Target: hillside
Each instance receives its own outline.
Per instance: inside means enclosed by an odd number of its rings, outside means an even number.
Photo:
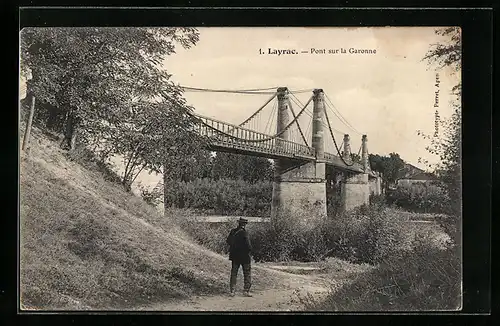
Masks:
[[[138,197],[126,192],[119,186],[104,179],[101,173],[84,167],[68,158],[55,141],[50,140],[39,130],[33,129],[30,157],[21,152],[20,179],[20,285],[21,307],[25,309],[133,309],[140,306],[204,295],[221,294],[227,291],[230,263],[227,258],[209,251],[193,243],[190,238]],[[263,268],[254,268],[254,290],[284,286],[279,273]]]

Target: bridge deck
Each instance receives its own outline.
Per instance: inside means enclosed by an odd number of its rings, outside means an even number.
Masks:
[[[198,125],[198,130],[200,134],[209,138],[210,142],[209,148],[212,150],[265,157],[275,159],[284,158],[305,161],[316,161],[316,157],[314,148],[287,140],[273,137],[269,135],[208,117],[196,115],[203,122]],[[329,153],[325,153],[325,158],[326,164],[345,171],[360,173],[364,172],[362,165],[357,162],[352,165],[346,165],[339,156]],[[373,172],[369,172],[370,176],[374,176]]]

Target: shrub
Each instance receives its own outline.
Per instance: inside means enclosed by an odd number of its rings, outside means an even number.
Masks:
[[[148,188],[139,184],[138,187],[140,191],[141,196],[145,202],[153,206],[154,207],[158,206],[162,201],[163,199],[163,189],[158,188],[160,187],[155,187],[151,189]]]
[[[370,193],[369,201],[370,205],[383,205],[387,204],[386,198],[384,194],[377,195],[371,194]]]
[[[374,205],[362,207],[351,212],[342,214],[334,218],[321,218],[311,219],[311,216],[303,216],[299,213],[284,212],[271,223],[250,223],[247,228],[253,248],[253,256],[256,261],[318,261],[330,256],[334,256],[357,263],[366,262],[374,264],[405,249],[408,238],[408,232],[407,217],[397,210],[389,209],[382,205]],[[230,229],[236,225],[232,223],[203,223],[195,222],[189,214],[178,219],[178,223],[199,243],[210,249],[220,253],[226,253],[225,240]]]
[[[361,262],[376,263],[389,256],[394,255],[404,247],[407,236],[406,227],[402,218],[398,211],[386,209],[382,206],[360,208],[347,214],[343,214],[335,218],[311,220],[308,215],[307,225],[303,223],[304,217],[296,213],[283,213],[281,217],[276,218],[273,223],[250,223],[248,229],[253,248],[253,256],[256,261],[286,261],[290,260],[307,261],[317,261],[329,256],[334,256],[354,262]],[[184,229],[199,243],[216,252],[225,253],[226,248],[225,239],[229,231],[235,225],[231,223],[197,223],[187,216],[179,220],[180,226]]]
[[[460,252],[456,247],[441,249],[424,237],[414,243],[413,251],[407,251],[400,256],[387,257],[373,270],[359,276],[351,283],[330,293],[325,301],[319,302],[309,297],[305,302],[308,310],[339,311],[388,311],[457,310],[461,305],[461,263]]]
[[[396,254],[404,246],[406,235],[404,221],[397,211],[387,209],[382,205],[373,205],[369,207],[365,206],[351,212],[342,214],[336,218],[326,223],[324,235],[331,251],[330,254],[353,262],[361,262],[376,263],[389,256]]]
[[[284,260],[317,261],[329,256],[336,256],[354,262],[361,262],[376,263],[388,257],[396,254],[404,248],[407,238],[407,233],[405,221],[398,211],[386,209],[382,204],[368,207],[363,207],[333,218],[310,220],[307,227],[301,221],[301,216],[290,214],[286,214],[272,225],[258,225],[250,234],[254,249],[254,256],[256,260],[276,261]]]
[[[328,216],[332,218],[336,216],[341,213],[341,196],[337,193],[333,193],[335,194],[327,194],[327,212]]]
[[[410,185],[403,185],[399,186],[393,191],[388,194],[388,202],[393,204],[401,208],[412,211],[426,213],[445,213],[449,211],[448,209],[450,201],[445,189],[436,184],[417,183]]]
[[[249,230],[254,252],[254,257],[256,261],[286,261],[290,260],[305,261],[316,261],[324,259],[329,250],[323,234],[323,229],[324,219],[318,217],[304,216],[303,213],[297,212],[284,211],[273,220],[272,224],[262,224],[256,225]]]

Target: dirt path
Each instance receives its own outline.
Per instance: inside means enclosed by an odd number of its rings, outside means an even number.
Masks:
[[[320,299],[326,296],[330,288],[330,282],[320,277],[313,275],[297,275],[280,271],[276,269],[266,267],[256,266],[255,269],[264,269],[273,273],[279,273],[283,278],[283,284],[282,288],[275,288],[255,290],[252,297],[244,297],[240,289],[233,298],[228,295],[199,296],[187,300],[165,303],[160,303],[153,306],[143,307],[138,310],[146,311],[298,311],[303,310],[304,306],[300,301],[298,297],[304,297],[308,294],[312,295],[315,299]],[[238,282],[242,283],[242,275],[238,275]]]

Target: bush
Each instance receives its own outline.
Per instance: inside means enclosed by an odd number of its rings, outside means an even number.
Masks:
[[[414,243],[413,250],[405,252],[400,256],[388,257],[370,272],[360,275],[350,284],[331,292],[324,302],[319,302],[309,297],[305,302],[308,310],[321,311],[388,311],[459,310],[461,305],[461,266],[460,251],[454,248],[441,249],[424,237],[419,239]]]
[[[405,221],[397,211],[385,209],[383,205],[361,208],[349,213],[342,214],[338,217],[309,221],[308,226],[301,223],[301,216],[285,214],[285,218],[278,219],[273,225],[258,225],[250,234],[254,249],[254,256],[255,260],[276,261],[290,260],[309,261],[317,261],[329,256],[334,256],[358,263],[365,262],[373,264],[398,253],[405,245],[407,238],[407,233]]]
[[[386,198],[384,194],[377,195],[371,194],[370,193],[369,200],[370,205],[383,205],[387,204]]]
[[[387,208],[383,205],[373,205],[359,208],[351,212],[342,214],[334,218],[316,219],[296,213],[284,212],[271,223],[250,223],[247,228],[253,248],[253,258],[257,261],[317,261],[333,256],[357,263],[366,263],[375,264],[391,256],[395,256],[407,248],[410,228],[407,224],[408,215],[396,210]],[[191,235],[197,242],[214,251],[223,254],[227,251],[225,240],[231,228],[235,227],[235,223],[201,223],[193,221],[193,216],[188,214],[178,219],[179,225]]]
[[[141,196],[145,202],[154,207],[156,207],[162,202],[163,198],[163,189],[158,188],[160,187],[155,187],[150,190],[148,187],[142,186],[141,184],[137,184],[140,191]]]
[[[373,205],[368,207],[364,206],[349,213],[342,214],[325,225],[325,236],[331,250],[331,254],[343,259],[353,262],[360,262],[377,263],[385,258],[395,254],[403,248],[406,238],[405,222],[397,211],[387,209],[382,205]]]
[[[306,216],[300,211],[295,212],[283,211],[280,215],[275,218],[271,224],[260,224],[251,229],[250,235],[254,251],[254,258],[258,261],[287,261],[291,260],[302,261],[318,261],[323,259],[327,256],[329,249],[325,240],[323,227],[327,217],[316,217],[308,215]],[[311,211],[306,208],[303,212]]]
[[[403,249],[408,238],[408,227],[402,213],[396,210],[388,209],[381,205],[376,206],[363,207],[341,215],[335,218],[313,219],[309,216],[302,216],[297,213],[284,212],[271,223],[250,223],[247,227],[253,248],[253,258],[257,261],[318,261],[330,256],[334,256],[354,262],[360,263],[364,262],[375,264],[388,257],[396,254]],[[199,243],[210,249],[220,253],[226,253],[226,247],[225,240],[231,228],[235,227],[235,223],[203,223],[195,222],[189,214],[178,219],[178,223]]]
[[[333,194],[327,194],[327,212],[328,216],[332,218],[340,214],[342,209],[341,197],[339,193],[335,193]]]
[[[406,210],[424,213],[446,213],[450,210],[448,209],[450,200],[445,189],[435,184],[417,183],[410,185],[403,185],[399,186],[393,191],[388,194],[388,202]]]

